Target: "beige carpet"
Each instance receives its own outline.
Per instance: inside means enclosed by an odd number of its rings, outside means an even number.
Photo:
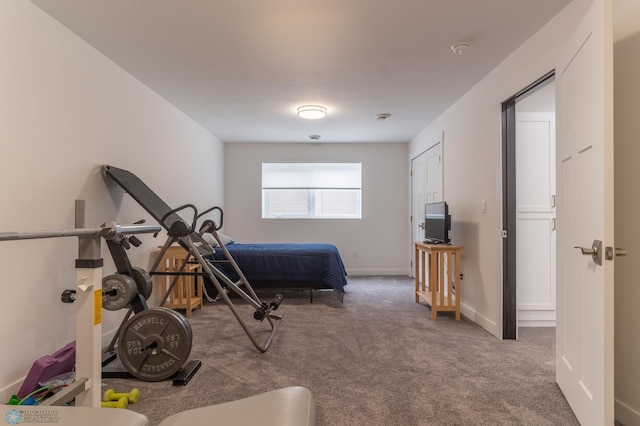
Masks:
[[[285,299],[279,311],[285,315],[271,348],[264,354],[256,350],[224,303],[208,303],[190,318],[194,336],[191,358],[202,360],[202,368],[186,386],[173,387],[171,381],[145,382],[133,379],[104,379],[107,385],[121,392],[137,386],[141,392],[140,402],[129,408],[147,415],[152,426],[169,415],[186,409],[238,399],[285,386],[300,385],[309,388],[316,402],[318,426],[412,425],[578,425],[577,421],[555,382],[554,329],[521,329],[519,341],[504,341],[496,338],[468,320],[456,321],[448,314],[442,314],[437,321],[431,321],[429,307],[414,302],[412,279],[405,277],[349,277],[343,304],[330,292],[316,293],[313,304],[309,303],[308,293],[283,293]],[[247,321],[255,322],[248,313]]]

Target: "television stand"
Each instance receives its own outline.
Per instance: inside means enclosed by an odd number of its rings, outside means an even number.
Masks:
[[[463,247],[443,244],[431,244],[419,242],[415,242],[415,261],[414,265],[415,271],[415,300],[417,304],[422,298],[431,308],[432,320],[436,320],[438,312],[444,311],[455,312],[455,320],[460,320],[460,299],[461,295],[460,270],[460,252]]]
[[[441,241],[431,240],[425,240],[421,243],[427,245],[449,245],[449,243]]]

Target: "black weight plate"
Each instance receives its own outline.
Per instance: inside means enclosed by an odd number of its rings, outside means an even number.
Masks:
[[[138,291],[135,281],[127,275],[121,274],[113,274],[103,278],[102,283],[102,289],[103,293],[102,298],[102,305],[105,310],[116,311],[122,309],[130,304],[138,292]]]
[[[178,372],[187,360],[191,350],[192,340],[192,331],[190,325],[179,313],[166,308],[158,307],[141,311],[128,320],[121,332],[118,339],[118,355],[124,367],[137,378],[148,381],[158,381],[166,379]]]
[[[147,271],[142,268],[138,267],[132,267],[133,278],[136,284],[138,292],[143,296],[146,301],[148,301],[153,289],[153,284],[151,275]]]

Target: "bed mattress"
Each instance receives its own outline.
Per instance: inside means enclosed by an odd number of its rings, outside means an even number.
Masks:
[[[268,243],[256,244],[232,243],[225,246],[249,282],[255,281],[308,282],[322,283],[327,286],[343,292],[347,282],[346,278],[347,274],[336,245],[325,243]],[[216,263],[217,267],[221,269],[230,279],[235,280],[239,279],[230,265]],[[213,256],[214,260],[225,260],[224,253],[218,246]]]

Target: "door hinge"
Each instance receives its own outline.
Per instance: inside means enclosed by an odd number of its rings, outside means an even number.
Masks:
[[[503,239],[507,238],[507,230],[502,230],[501,232],[501,236]]]

